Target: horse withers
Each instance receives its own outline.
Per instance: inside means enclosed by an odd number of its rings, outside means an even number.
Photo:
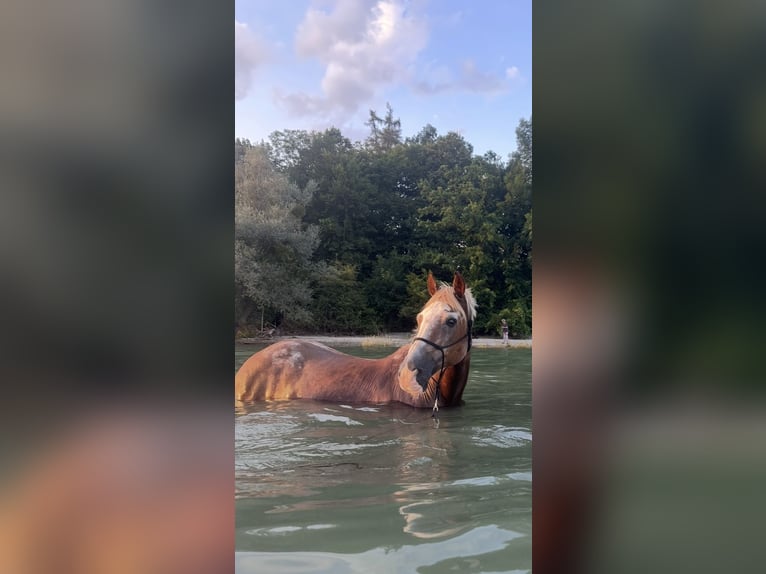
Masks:
[[[471,344],[471,329],[476,311],[476,303],[460,272],[455,274],[451,286],[443,283],[439,286],[429,272],[427,283],[430,298],[417,316],[417,328],[413,340],[387,357],[379,359],[366,359],[350,356],[319,343],[299,340],[283,340],[267,347],[251,356],[241,367],[235,376],[235,399],[242,402],[272,400],[305,399],[352,403],[384,403],[399,402],[415,407],[452,406],[460,404],[469,373]]]

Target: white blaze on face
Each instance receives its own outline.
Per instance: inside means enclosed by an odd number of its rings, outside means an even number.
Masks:
[[[457,337],[456,333],[458,332],[457,325],[461,318],[461,314],[455,311],[448,305],[441,303],[437,303],[425,308],[418,316],[418,328],[416,336],[422,338],[426,339],[441,346],[446,346],[453,342]],[[455,326],[449,326],[448,321],[453,318],[456,322]],[[438,353],[436,349],[433,350]]]

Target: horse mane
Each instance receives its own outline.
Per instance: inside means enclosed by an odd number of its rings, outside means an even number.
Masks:
[[[477,303],[472,293],[470,288],[466,288],[464,292],[464,296],[469,316],[467,318],[468,321],[474,321],[476,314]],[[449,296],[449,298],[457,304],[458,308],[462,308],[462,306],[455,295],[454,290],[451,285],[445,282],[439,282],[439,289],[434,295],[434,297],[438,297],[443,293]]]

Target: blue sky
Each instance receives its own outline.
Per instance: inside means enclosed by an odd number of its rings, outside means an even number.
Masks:
[[[235,50],[236,72],[235,135],[256,142],[276,130],[291,129],[322,130],[334,125],[353,141],[365,139],[369,131],[364,124],[371,108],[383,117],[388,101],[401,121],[403,137],[414,135],[430,122],[441,135],[456,130],[481,154],[491,150],[504,158],[515,149],[515,129],[520,118],[532,117],[531,0],[317,0],[235,0]]]

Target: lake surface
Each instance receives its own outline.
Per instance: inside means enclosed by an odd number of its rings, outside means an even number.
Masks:
[[[531,572],[531,349],[486,349],[474,348],[464,406],[441,410],[437,427],[429,411],[398,405],[351,405],[302,400],[262,403],[237,410],[235,425],[236,457],[236,571],[240,573],[344,573]],[[369,358],[387,356],[393,348],[342,347],[343,352]],[[236,347],[236,367],[260,347],[245,345]]]

